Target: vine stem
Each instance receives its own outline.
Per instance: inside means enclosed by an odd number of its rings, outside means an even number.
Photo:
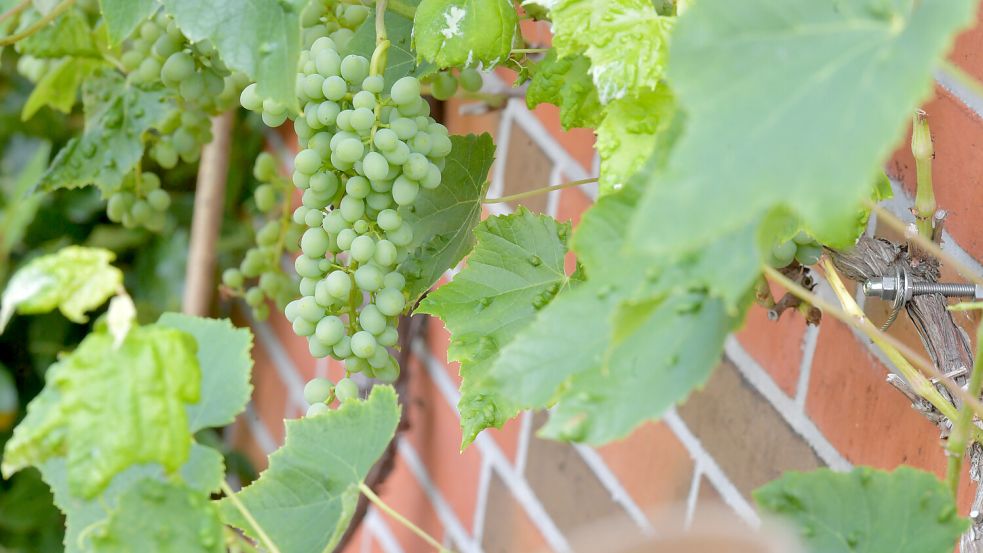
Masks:
[[[388,505],[363,482],[359,482],[359,489],[364,496],[378,508],[397,521],[437,550],[442,553],[451,553],[450,550],[442,546],[438,541]]]
[[[561,189],[573,187],[596,182],[600,179],[597,177],[590,178],[544,187],[538,188],[524,192],[497,198],[485,198],[480,202],[484,204],[503,203],[508,202],[542,194]]]
[[[977,284],[983,285],[983,279],[974,270],[941,249],[939,245],[917,233],[910,233],[907,224],[888,211],[871,200],[867,199],[864,204],[878,215],[878,219],[913,242],[918,246],[935,257],[951,265],[964,277]]]
[[[33,0],[21,0],[20,2],[6,11],[0,15],[0,23],[1,23],[21,13],[31,5]]]
[[[184,294],[182,304],[183,312],[198,316],[207,316],[214,288],[215,247],[220,229],[229,161],[233,115],[231,111],[212,118],[212,142],[203,147],[197,178]]]
[[[894,337],[882,332],[865,318],[859,319],[802,287],[772,267],[765,265],[761,267],[764,273],[794,295],[808,302],[842,322],[859,330],[870,339],[891,347],[910,365],[916,365],[923,373],[927,373],[945,386],[952,395],[958,397],[966,404],[970,406],[976,414],[983,416],[983,405],[950,379],[937,370],[930,362]],[[944,415],[951,418],[957,415],[955,408],[946,400],[939,401],[941,394],[935,397],[938,404],[928,397],[924,397]],[[913,371],[909,383],[914,387],[925,380],[925,376],[917,371]],[[973,433],[977,439],[983,438],[983,429]],[[928,391],[928,395],[935,395]]]
[[[934,228],[933,220],[937,206],[933,186],[932,163],[934,152],[930,130],[925,113],[919,110],[912,118],[912,128],[911,149],[916,167],[916,196],[914,206],[914,213],[919,234],[925,238],[932,239]]]
[[[544,53],[550,50],[547,48],[520,48],[516,49],[512,49],[511,53],[527,54],[534,53]]]
[[[973,424],[974,414],[967,404],[962,406],[957,419],[953,420],[953,427],[947,442],[948,461],[947,466],[946,481],[953,493],[953,497],[957,497],[959,484],[961,479],[961,469],[966,450],[969,444],[968,435]],[[983,389],[983,325],[979,325],[977,332],[977,350],[973,368],[967,388],[968,393],[974,397],[979,397]]]
[[[240,500],[225,480],[221,480],[221,489],[226,496],[243,516],[246,520],[255,530],[266,548],[269,549],[269,553],[280,553],[280,551],[256,520],[252,514]]]
[[[387,0],[387,9],[393,12],[412,20],[415,17],[416,7],[410,4],[397,0]],[[362,0],[338,0],[342,3],[354,5],[371,5],[376,3],[370,0],[364,3]]]
[[[63,0],[37,21],[18,33],[0,39],[0,46],[6,46],[33,35],[68,9],[74,4],[75,0]]]

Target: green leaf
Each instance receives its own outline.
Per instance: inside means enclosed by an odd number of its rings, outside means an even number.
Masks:
[[[83,83],[83,101],[86,119],[85,130],[81,137],[71,139],[59,152],[46,173],[41,178],[39,186],[43,191],[61,188],[75,188],[92,184],[102,187],[117,187],[142,157],[144,148],[141,136],[144,132],[161,123],[171,109],[165,90],[147,90],[125,83],[123,77],[116,72],[100,71]]]
[[[481,430],[490,427],[500,427],[519,412],[508,396],[491,391],[481,383],[503,345],[515,339],[533,320],[538,312],[568,285],[570,280],[563,269],[570,226],[543,215],[536,215],[521,207],[514,215],[491,217],[480,223],[475,231],[477,244],[464,269],[448,284],[442,286],[424,298],[416,311],[440,317],[453,337],[447,358],[461,363],[461,398],[459,404],[462,428],[462,448],[470,444]]]
[[[607,105],[603,121],[597,128],[596,149],[601,160],[600,169],[600,188],[602,193],[607,193],[622,185],[641,168],[653,153],[659,133],[665,131],[672,123],[676,105],[672,94],[664,84],[654,91],[644,91],[615,100]]]
[[[42,107],[47,106],[64,113],[70,113],[76,101],[79,87],[100,64],[98,61],[81,58],[70,57],[57,62],[56,66],[44,75],[38,82],[25,103],[21,115],[21,121],[27,121]]]
[[[809,551],[827,553],[867,552],[916,553],[950,553],[959,535],[968,527],[968,520],[957,516],[957,507],[951,493],[933,474],[903,466],[890,473],[861,466],[848,473],[837,473],[825,468],[807,473],[791,471],[753,492],[754,500],[764,510],[788,520],[800,529],[800,534]]]
[[[107,27],[108,35],[111,45],[115,46],[130,36],[140,23],[156,11],[158,5],[156,0],[99,0],[102,14]]]
[[[225,466],[223,454],[213,448],[197,443],[193,443],[190,450],[188,460],[180,469],[181,480],[190,488],[198,491],[207,496],[220,490],[221,484],[225,476]]]
[[[250,379],[253,362],[250,354],[253,338],[249,328],[235,328],[228,319],[207,319],[175,313],[164,313],[157,324],[184,331],[194,337],[198,345],[197,354],[198,363],[201,368],[201,384],[198,403],[187,405],[186,410],[191,433],[205,428],[225,426],[232,423],[237,415],[243,411],[251,396],[252,390]]]
[[[259,479],[238,493],[237,497],[282,553],[302,553],[331,550],[345,531],[353,514],[360,493],[358,486],[393,438],[401,414],[394,388],[376,385],[366,400],[349,400],[337,409],[321,415],[286,421],[285,444],[270,456],[268,469],[261,474]],[[259,539],[256,529],[246,520],[229,499],[220,500],[221,513],[225,522],[242,529],[252,538]]]
[[[474,242],[473,230],[480,220],[482,200],[487,189],[487,175],[494,158],[495,146],[489,134],[452,137],[452,151],[447,158],[440,186],[432,190],[422,189],[411,209],[403,208],[399,211],[404,221],[413,228],[414,238],[408,248],[411,253],[398,269],[407,277],[407,287],[411,304],[441,277],[446,270],[455,266],[472,249]]]
[[[144,551],[184,553],[220,553],[225,551],[222,526],[216,506],[200,493],[177,484],[162,482],[154,480],[143,480],[128,488],[119,496],[116,507],[111,510],[108,519],[93,529],[91,539],[94,550],[106,553]]]
[[[413,20],[392,11],[386,11],[385,18],[387,37],[391,44],[387,53],[387,61],[384,75],[386,90],[397,80],[408,75],[420,78],[435,72],[437,68],[432,64],[425,62],[417,64],[416,54],[412,48],[412,42]],[[373,9],[367,18],[357,30],[347,45],[346,53],[359,55],[371,59],[376,46],[375,14]],[[415,5],[415,2],[407,1],[407,5]]]
[[[85,314],[101,305],[122,286],[123,275],[121,271],[110,264],[115,257],[114,253],[103,249],[69,246],[55,253],[36,258],[20,269],[12,276],[0,300],[0,332],[4,327],[15,310],[23,314],[45,313],[57,308],[70,320],[80,323],[87,321]]]
[[[3,206],[0,212],[0,260],[8,258],[9,254],[22,240],[27,229],[33,220],[41,201],[41,195],[30,192],[47,166],[52,146],[49,142],[35,139],[29,140],[15,139],[8,143],[0,163],[11,170],[11,174],[0,174],[0,192],[3,198]],[[2,316],[0,316],[0,333],[3,328]],[[0,269],[0,274],[7,272]]]
[[[577,54],[559,59],[555,49],[550,49],[545,58],[534,66],[532,80],[526,92],[526,105],[531,109],[542,103],[550,103],[559,107],[561,124],[565,130],[577,127],[595,128],[602,119],[602,108],[598,98],[597,91],[589,74],[590,60],[583,55]]]
[[[419,58],[427,60],[442,68],[482,65],[492,68],[508,59],[518,30],[516,10],[511,0],[422,0],[416,10],[413,28],[413,39]]]
[[[659,253],[691,251],[751,223],[778,206],[785,206],[799,216],[821,242],[837,247],[850,245],[860,200],[871,193],[871,177],[892,150],[915,108],[931,92],[933,73],[956,32],[969,24],[977,2],[969,0],[925,0],[920,2],[867,0],[847,3],[831,0],[790,0],[779,5],[766,0],[736,3],[725,0],[701,0],[688,9],[673,36],[669,81],[687,114],[687,128],[665,172],[653,175],[644,201],[635,217],[631,233],[639,248]]]
[[[299,110],[295,88],[297,66],[301,45],[299,14],[308,0],[252,0],[246,6],[239,0],[223,0],[215,2],[202,2],[198,0],[163,0],[165,10],[174,17],[180,30],[192,41],[210,40],[216,48],[223,62],[231,68],[244,73],[257,83],[258,93],[261,97],[273,99],[295,112]]]
[[[185,406],[198,400],[200,374],[193,337],[179,330],[159,326],[133,327],[117,348],[108,332],[98,330],[88,335],[73,353],[65,356],[48,370],[46,387],[29,405],[27,415],[6,445],[1,470],[6,476],[28,465],[36,466],[53,457],[67,456],[70,489],[74,495],[90,498],[102,491],[117,473],[134,464],[157,462],[169,473],[177,471],[188,459],[191,442]]]
[[[583,54],[591,60],[590,71],[602,103],[656,88],[665,73],[668,53],[668,39],[676,19],[659,15],[650,0],[558,0],[550,3],[550,13],[554,35],[552,43],[560,57]]]
[[[20,53],[39,58],[59,58],[67,56],[102,59],[102,54],[99,49],[92,30],[83,13],[78,9],[70,9],[56,18],[53,22],[27,38],[17,43],[17,48]]]

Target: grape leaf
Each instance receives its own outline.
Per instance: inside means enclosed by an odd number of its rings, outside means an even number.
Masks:
[[[481,430],[490,427],[500,427],[519,412],[508,396],[496,393],[480,383],[503,345],[514,339],[531,323],[538,311],[571,283],[564,270],[564,259],[570,226],[543,215],[536,215],[521,207],[514,215],[492,217],[480,223],[475,231],[477,244],[464,269],[448,284],[442,286],[424,298],[416,311],[440,317],[453,336],[447,358],[461,363],[461,398],[459,402],[462,428],[462,448],[470,444]]]
[[[273,99],[295,112],[299,110],[295,87],[297,64],[301,47],[300,24],[299,15],[308,0],[251,0],[246,7],[240,0],[224,0],[216,2],[202,2],[198,0],[163,0],[165,10],[174,17],[180,30],[192,41],[210,40],[216,48],[223,62],[231,68],[246,74],[257,83],[257,92],[261,97]]]
[[[85,16],[79,9],[70,9],[56,18],[53,22],[32,35],[17,43],[17,48],[20,53],[39,58],[60,58],[65,56],[82,57],[101,59],[103,55],[100,51],[91,28],[86,20]]]
[[[215,505],[204,495],[178,484],[145,479],[127,488],[118,498],[116,506],[111,510],[107,519],[92,530],[92,544],[94,550],[108,553],[119,552],[148,551],[182,553],[224,553],[223,527]]]
[[[559,107],[561,124],[565,130],[577,127],[595,128],[602,119],[602,108],[598,98],[597,91],[589,74],[590,60],[581,54],[558,58],[555,48],[550,50],[544,58],[534,66],[532,79],[526,92],[526,105],[531,109],[542,103],[550,103]]]
[[[114,508],[120,494],[142,480],[149,479],[165,482],[170,480],[159,464],[142,464],[130,466],[114,476],[105,489],[96,497],[88,499],[72,494],[69,487],[68,465],[65,457],[52,457],[39,465],[43,478],[54,494],[55,503],[65,516],[66,526],[64,541],[66,553],[75,553],[92,550],[86,537],[91,535],[90,528],[106,519],[110,510]],[[191,448],[189,457],[178,473],[183,483],[205,496],[218,489],[224,476],[224,461],[220,453],[209,447],[194,443]]]
[[[931,91],[933,71],[956,31],[970,23],[976,2],[968,0],[928,0],[917,2],[869,0],[847,3],[831,0],[792,0],[778,4],[765,0],[737,3],[724,0],[702,0],[691,5],[675,31],[668,79],[687,114],[687,127],[665,171],[652,176],[647,194],[635,217],[630,234],[638,248],[658,253],[692,251],[761,217],[776,206],[788,206],[823,243],[837,247],[850,245],[859,202],[872,191],[870,178],[895,145],[915,108]]]
[[[117,349],[113,344],[114,338],[102,329],[89,334],[72,353],[63,357],[48,370],[46,388],[29,404],[27,415],[6,445],[1,469],[5,477],[28,465],[37,465],[52,457],[67,455],[70,490],[75,495],[90,498],[102,491],[117,473],[134,464],[156,462],[169,472],[177,471],[187,460],[192,442],[184,405],[198,401],[200,374],[193,337],[179,330],[158,326],[133,327]]]
[[[763,510],[787,519],[800,529],[800,534],[809,551],[828,553],[866,552],[919,553],[950,553],[958,536],[968,527],[968,520],[957,516],[957,507],[951,493],[933,474],[903,466],[890,473],[861,466],[848,473],[837,473],[825,468],[806,473],[792,471],[754,491],[754,499]]]
[[[156,11],[158,5],[156,0],[99,0],[101,11],[107,28],[107,32],[111,45],[115,46],[130,36],[140,23]]]
[[[238,498],[282,553],[304,553],[314,551],[330,551],[347,528],[360,494],[358,486],[393,438],[401,414],[393,387],[376,385],[366,400],[345,402],[337,409],[321,415],[286,421],[286,443],[269,457],[269,467],[254,483],[237,493]],[[226,497],[219,504],[224,521],[243,530],[254,539],[258,539],[257,531]]]
[[[549,6],[553,32],[553,45],[561,57],[584,54],[592,61],[590,71],[603,104],[625,96],[655,89],[665,74],[668,51],[668,37],[674,26],[675,18],[658,15],[650,0],[557,0],[539,3]]]
[[[412,49],[412,39],[413,23],[411,19],[392,11],[386,11],[385,18],[387,37],[391,44],[387,53],[387,61],[384,73],[385,86],[387,90],[396,80],[408,75],[420,78],[434,73],[437,69],[434,65],[426,62],[416,63],[416,54]],[[346,53],[359,55],[371,59],[376,46],[375,16],[374,9],[356,31],[346,47]],[[415,5],[415,1],[407,1],[407,5]]]
[[[41,201],[41,195],[30,193],[36,182],[47,166],[52,146],[49,142],[37,139],[14,138],[7,143],[0,164],[6,171],[0,174],[0,195],[2,206],[0,210],[0,259],[7,259],[15,246],[21,242],[36,213]],[[3,329],[3,317],[0,315],[0,333]],[[0,270],[0,275],[7,272]]]
[[[419,59],[432,62],[441,68],[483,65],[487,67],[493,67],[508,59],[518,30],[516,10],[511,0],[422,0],[416,10],[413,26],[413,40]]]
[[[600,159],[600,188],[602,193],[607,193],[622,185],[643,166],[653,153],[659,133],[667,129],[672,123],[676,105],[672,94],[664,84],[654,91],[643,91],[614,100],[605,107],[603,120],[597,128],[596,148]]]
[[[75,188],[92,184],[104,187],[117,187],[142,157],[144,148],[141,136],[147,130],[161,123],[171,109],[163,89],[147,90],[125,83],[123,77],[116,72],[98,71],[83,83],[83,102],[86,117],[85,130],[81,137],[72,138],[59,152],[38,184],[41,189]]]
[[[99,65],[97,61],[81,58],[70,57],[61,60],[38,81],[24,105],[21,116],[21,121],[28,121],[41,107],[48,106],[64,113],[70,113],[76,101],[79,87]]]
[[[157,324],[181,330],[192,335],[198,344],[197,359],[202,372],[199,401],[186,407],[189,426],[192,433],[204,428],[225,426],[232,423],[237,415],[243,411],[251,396],[252,390],[250,379],[253,362],[250,354],[253,338],[249,328],[235,328],[228,319],[206,319],[175,313],[164,313]]]
[[[480,220],[482,200],[487,189],[487,175],[494,158],[495,146],[489,134],[450,137],[453,147],[447,158],[440,186],[432,190],[422,189],[413,206],[399,210],[403,220],[413,228],[414,238],[408,248],[411,253],[398,268],[405,275],[411,304],[441,277],[446,270],[455,266],[472,249],[474,242],[473,230]]]
[[[25,314],[45,313],[57,308],[70,320],[80,323],[87,320],[85,313],[101,305],[122,286],[123,275],[121,271],[110,264],[115,257],[114,253],[104,249],[68,246],[55,253],[36,258],[18,270],[11,278],[0,299],[0,333],[15,311]]]

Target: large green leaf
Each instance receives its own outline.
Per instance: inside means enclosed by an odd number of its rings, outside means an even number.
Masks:
[[[237,497],[282,553],[302,553],[330,551],[344,532],[353,514],[359,495],[359,485],[392,439],[401,414],[394,389],[388,386],[375,386],[365,401],[354,400],[343,403],[338,409],[321,415],[286,421],[285,444],[270,456],[268,469],[252,484],[238,493]],[[258,539],[258,533],[229,499],[220,501],[221,514],[226,522],[244,530],[251,538]]]
[[[432,190],[421,190],[413,206],[401,208],[400,213],[413,230],[414,236],[410,247],[411,254],[398,268],[407,277],[407,287],[411,300],[415,300],[439,279],[446,270],[453,267],[472,249],[474,242],[473,230],[480,220],[482,200],[487,189],[487,173],[494,159],[495,146],[489,134],[452,137],[452,151],[447,158],[440,186]]]
[[[385,17],[387,37],[390,42],[384,74],[385,85],[387,89],[397,80],[408,75],[420,77],[433,73],[436,69],[434,65],[426,62],[417,64],[416,55],[412,48],[412,38],[413,24],[412,20],[392,11],[387,11]],[[371,58],[376,47],[375,14],[373,10],[362,24],[348,43],[346,53],[360,55],[367,58]],[[415,0],[404,2],[409,5],[415,5]]]
[[[520,208],[515,214],[488,218],[476,228],[477,246],[468,258],[467,267],[455,276],[452,281],[425,297],[416,311],[440,317],[453,337],[447,358],[461,363],[462,395],[459,404],[462,428],[462,447],[467,447],[483,428],[499,427],[517,414],[518,408],[508,397],[481,383],[503,345],[515,339],[532,321],[537,313],[570,283],[564,269],[564,259],[570,226]]]
[[[625,184],[646,162],[653,154],[660,134],[670,127],[676,107],[673,95],[664,84],[654,91],[644,90],[612,101],[605,107],[603,120],[597,127],[596,149],[600,158],[600,186],[602,193],[607,193]]]
[[[561,123],[564,129],[579,127],[596,127],[602,118],[603,114],[595,86],[588,72],[590,65],[590,60],[581,54],[559,58],[555,49],[550,49],[545,58],[534,66],[532,79],[526,92],[526,105],[531,109],[542,103],[550,103],[559,107]]]
[[[71,354],[65,356],[48,370],[46,388],[28,405],[28,413],[6,445],[1,468],[4,475],[9,475],[26,466],[36,466],[53,457],[66,456],[68,460],[68,478],[72,494],[88,499],[102,491],[115,475],[131,465],[142,463],[160,463],[169,474],[175,472],[187,461],[192,442],[184,406],[198,400],[200,374],[193,337],[179,330],[159,326],[133,327],[117,348],[109,332],[97,330],[87,336]]]
[[[235,328],[228,319],[206,319],[175,313],[166,313],[160,317],[158,324],[184,331],[193,336],[198,344],[197,357],[201,371],[201,389],[198,402],[186,407],[190,432],[196,432],[204,428],[225,426],[232,423],[237,415],[243,411],[250,398],[252,391],[250,379],[253,362],[250,353],[253,341],[252,334],[248,328]]]
[[[659,15],[650,0],[556,0],[540,3],[549,5],[553,32],[553,44],[560,57],[583,54],[591,60],[591,73],[602,103],[656,88],[665,73],[668,50],[668,38],[676,18]]]
[[[99,61],[82,58],[69,57],[57,62],[56,66],[47,72],[38,82],[25,103],[22,110],[21,119],[25,121],[31,118],[41,107],[48,106],[64,113],[70,113],[76,101],[79,87],[85,80],[99,65]]]
[[[36,33],[17,43],[17,50],[23,54],[41,58],[57,58],[68,56],[94,58],[101,58],[102,56],[92,30],[87,21],[84,14],[78,9],[70,9],[54,20],[51,24],[44,27]]]
[[[0,197],[2,197],[2,209],[0,209],[0,261],[5,263],[14,247],[20,243],[27,229],[33,220],[41,201],[41,195],[30,192],[47,166],[52,146],[48,141],[15,139],[8,142],[0,162],[9,173],[0,173]],[[0,280],[4,277],[8,268],[0,267]],[[3,327],[3,317],[0,315],[0,333]]]
[[[416,10],[413,28],[413,41],[420,59],[425,59],[443,68],[482,65],[492,68],[508,59],[518,30],[516,8],[511,0],[422,0]]]
[[[895,146],[914,109],[932,90],[932,73],[957,32],[971,21],[977,2],[970,0],[860,0],[853,2],[826,0],[751,1],[699,0],[682,16],[674,35],[668,80],[687,114],[687,127],[665,172],[653,175],[646,197],[634,220],[632,235],[638,248],[654,252],[691,251],[757,220],[777,206],[787,206],[827,245],[850,245],[859,203],[871,193],[871,176]]]
[[[163,0],[165,10],[173,16],[182,32],[193,41],[210,40],[215,46],[223,62],[231,68],[243,72],[257,83],[259,96],[277,101],[296,112],[298,108],[295,86],[298,60],[301,44],[299,14],[309,0],[252,0],[246,4],[238,0],[225,0],[205,2],[198,0]]]
[[[110,264],[115,257],[114,253],[104,249],[68,246],[55,253],[36,258],[20,269],[14,274],[0,298],[0,333],[16,309],[19,313],[34,314],[48,312],[57,308],[70,320],[81,323],[87,320],[85,313],[101,305],[122,286],[123,275],[121,271]]]
[[[953,550],[956,539],[968,526],[968,520],[957,516],[957,507],[950,491],[932,474],[905,466],[889,472],[862,467],[847,473],[837,473],[825,468],[807,473],[787,472],[780,478],[756,490],[753,495],[759,506],[766,511],[786,519],[798,527],[809,551],[817,553],[949,553]]]
[[[100,0],[100,6],[107,29],[109,38],[112,45],[118,44],[127,38],[136,28],[140,22],[156,11],[158,4],[156,0]]]
[[[171,109],[163,89],[147,90],[125,83],[123,77],[116,72],[99,71],[83,83],[83,100],[86,121],[84,133],[68,142],[60,151],[39,183],[41,189],[75,188],[92,184],[107,187],[117,186],[143,156],[142,133],[161,123]]]
[[[73,494],[70,489],[67,459],[63,457],[54,457],[38,465],[44,479],[53,492],[56,505],[65,514],[66,528],[64,543],[66,553],[75,553],[92,550],[88,541],[91,537],[93,527],[104,521],[115,506],[120,495],[142,480],[151,479],[162,482],[171,481],[159,464],[143,464],[130,466],[114,476],[107,486],[98,496],[88,499]],[[224,475],[224,461],[222,455],[214,449],[195,443],[191,448],[188,460],[179,470],[180,480],[204,497],[218,490]]]
[[[182,553],[219,553],[225,551],[222,526],[216,506],[205,496],[181,485],[153,480],[142,480],[129,488],[119,496],[116,507],[110,511],[109,518],[92,530],[92,544],[95,551],[110,553],[128,553],[136,551]]]

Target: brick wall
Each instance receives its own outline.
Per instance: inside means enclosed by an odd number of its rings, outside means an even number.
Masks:
[[[584,539],[601,522],[626,541],[685,525],[722,503],[729,517],[753,525],[760,523],[750,500],[750,491],[788,469],[848,468],[862,464],[889,469],[903,463],[943,474],[945,462],[937,430],[908,406],[909,402],[884,381],[892,367],[863,337],[828,317],[817,327],[808,327],[798,313],[787,312],[777,324],[755,307],[743,329],[727,340],[724,360],[708,384],[660,422],[645,424],[623,441],[595,449],[541,440],[534,435],[546,415],[526,412],[500,430],[485,431],[468,450],[458,453],[457,366],[446,359],[448,336],[439,321],[431,320],[414,339],[406,366],[409,428],[399,439],[395,469],[379,493],[384,500],[458,552],[592,549]],[[560,131],[557,110],[547,105],[531,111],[516,97],[499,110],[475,113],[475,106],[452,100],[445,107],[445,122],[453,133],[491,132],[498,148],[489,196],[503,195],[598,174],[589,130]],[[983,119],[983,99],[958,86],[951,75],[940,69],[934,98],[924,106],[936,141],[935,182],[939,205],[950,212],[942,247],[983,273],[977,259],[983,259]],[[285,320],[275,317],[268,323],[249,322],[257,335],[256,394],[248,412],[228,434],[258,458],[283,440],[282,418],[300,416],[306,408],[300,389],[314,375],[342,376],[338,363],[311,359],[303,340],[295,338]],[[348,551],[427,552],[425,543],[371,508]],[[525,206],[574,223],[593,200],[596,189],[586,186],[527,199]],[[887,166],[896,194],[887,208],[909,221],[914,171],[906,137]],[[983,30],[983,25],[962,35],[951,60],[983,80]],[[913,346],[922,347],[910,323],[902,316],[890,331]],[[486,91],[509,91],[510,76],[503,72],[486,79]],[[524,21],[531,42],[549,43],[548,29]],[[881,321],[887,316],[884,303],[870,300],[865,307],[873,320]],[[966,477],[959,500],[964,509],[970,504],[972,489]],[[491,203],[489,214],[507,213],[517,206]],[[819,293],[834,300],[828,285],[820,280]],[[962,314],[959,320],[970,330],[978,322]],[[890,237],[873,219],[869,228]],[[945,270],[947,280],[959,277]]]

